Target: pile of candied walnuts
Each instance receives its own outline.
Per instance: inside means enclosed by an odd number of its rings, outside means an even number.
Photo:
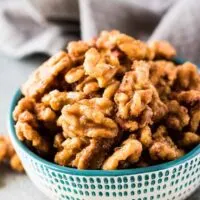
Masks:
[[[10,167],[14,170],[18,172],[23,172],[23,170],[24,170],[20,160],[15,151],[8,136],[1,135],[0,138],[0,164],[6,164],[10,165]]]
[[[147,44],[117,31],[102,31],[99,37],[86,42],[82,41],[70,42],[67,48],[67,52],[61,51],[47,61],[35,71],[21,89],[23,96],[19,101],[13,113],[13,117],[16,122],[16,133],[19,139],[25,143],[28,147],[41,156],[60,165],[83,169],[99,169],[108,170],[141,167],[157,164],[166,161],[174,160],[182,156],[195,146],[200,143],[200,77],[197,68],[194,64],[187,62],[181,65],[177,65],[169,60],[177,54],[175,50],[167,41],[158,41]]]

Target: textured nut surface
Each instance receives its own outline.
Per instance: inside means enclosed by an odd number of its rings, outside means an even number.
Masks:
[[[117,169],[118,166],[120,161],[124,161],[128,159],[128,161],[132,163],[136,163],[139,159],[141,155],[142,149],[142,144],[137,140],[132,138],[131,137],[124,141],[120,147],[116,148],[115,152],[104,162],[103,167],[104,170],[112,170]]]
[[[110,100],[102,98],[94,98],[89,100],[85,99],[80,101],[79,102],[69,106],[65,106],[62,110],[62,114],[58,120],[58,125],[62,127],[64,131],[64,135],[70,137],[78,136],[83,137],[81,136],[95,137],[112,138],[116,136],[118,132],[118,128],[116,123],[110,118],[105,116],[110,115],[112,108],[112,103]]]
[[[29,78],[27,82],[22,86],[22,92],[25,96],[34,98],[40,96],[42,96],[45,92],[54,82],[56,76],[63,70],[67,68],[70,68],[71,64],[71,61],[67,53],[61,51],[54,56],[52,57],[38,68],[35,70]]]

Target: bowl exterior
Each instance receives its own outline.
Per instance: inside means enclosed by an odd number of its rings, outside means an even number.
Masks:
[[[133,175],[103,176],[94,176],[88,175],[82,176],[80,175],[63,173],[58,170],[54,169],[31,156],[27,152],[22,149],[15,143],[14,144],[17,152],[20,157],[28,175],[35,185],[45,194],[52,199],[65,200],[63,199],[72,200],[114,200],[112,199],[123,200],[180,200],[185,199],[199,187],[200,183],[200,154],[198,154],[194,157],[180,164],[170,168],[151,172],[134,174]]]

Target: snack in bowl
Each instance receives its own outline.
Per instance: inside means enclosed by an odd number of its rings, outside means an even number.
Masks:
[[[55,164],[60,165],[69,170],[77,170],[72,174],[82,173],[82,170],[99,172],[112,170],[113,174],[124,170],[145,167],[152,166],[175,160],[182,157],[186,158],[200,142],[200,77],[197,66],[189,62],[178,64],[172,60],[176,54],[174,47],[166,41],[158,41],[150,43],[145,43],[117,31],[103,31],[99,37],[88,42],[80,41],[69,43],[66,51],[62,51],[52,57],[38,68],[21,87],[22,95],[14,109],[13,116],[15,123],[15,129],[18,140],[22,141],[29,149],[40,157]],[[121,198],[125,197],[120,193]]]

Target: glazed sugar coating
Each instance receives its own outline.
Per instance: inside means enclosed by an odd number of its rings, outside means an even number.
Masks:
[[[115,75],[119,69],[119,62],[117,58],[111,54],[107,54],[103,52],[101,53],[98,52],[95,48],[91,48],[91,49],[87,51],[85,55],[85,59],[83,64],[84,68],[86,74],[96,79],[100,88],[105,87],[110,83]]]
[[[95,137],[112,138],[116,136],[118,132],[118,128],[117,125],[111,118],[107,117],[111,112],[113,104],[109,99],[99,98],[92,98],[94,99],[86,100],[82,100],[72,105],[68,105],[63,108],[62,110],[62,114],[58,120],[58,126],[62,126],[64,133],[65,137],[71,137],[78,136],[82,137],[84,136],[91,137]]]
[[[185,132],[187,133],[183,133],[183,138],[179,141],[179,145],[183,147],[188,147],[199,144],[200,140],[200,136],[198,134],[191,132]]]
[[[37,130],[36,130],[31,126],[28,123],[24,122],[18,121],[15,126],[17,137],[18,135],[19,140],[23,141],[27,141],[31,142],[33,147],[34,147],[42,153],[47,153],[49,150],[49,145],[47,141],[41,136]]]
[[[200,128],[200,77],[197,66],[189,62],[178,65],[172,61],[177,52],[172,45],[166,41],[153,41],[146,43],[118,31],[112,31],[102,31],[99,36],[87,41],[73,41],[69,43],[65,51],[60,51],[37,69],[22,87],[22,97],[18,102],[13,112],[17,137],[34,152],[46,159],[63,166],[67,166],[79,169],[98,169],[109,170],[151,166],[157,163],[165,162],[179,158],[199,144]],[[14,169],[19,161],[15,156],[10,162]],[[2,150],[0,154],[0,159],[7,154]]]
[[[117,169],[118,166],[120,161],[125,161],[128,159],[129,162],[133,164],[134,163],[136,163],[139,159],[141,155],[142,149],[142,145],[139,141],[135,139],[130,136],[127,140],[124,141],[120,147],[116,148],[115,152],[109,157],[107,159],[104,163],[103,165],[103,169],[106,170],[112,170]]]
[[[169,110],[168,115],[166,119],[166,123],[168,127],[173,129],[181,131],[183,128],[189,124],[190,116],[189,118],[188,109],[185,107],[180,105],[177,100],[171,100],[173,101],[169,101],[167,104]]]
[[[195,65],[189,62],[187,62],[182,65],[178,66],[177,71],[177,77],[176,84],[176,88],[180,90],[192,90],[192,89],[200,91],[200,77],[198,73],[198,67]]]
[[[122,127],[122,128],[127,129],[133,131],[139,128],[149,124],[153,123],[152,119],[156,120],[163,117],[167,111],[166,105],[162,103],[157,92],[155,88],[152,84],[149,79],[149,68],[150,68],[149,64],[143,61],[135,61],[133,64],[133,71],[126,72],[124,76],[121,84],[118,90],[115,95],[115,101],[118,107],[117,118],[118,121]]]
[[[64,105],[68,104],[72,104],[80,100],[85,98],[85,97],[84,93],[80,92],[61,92],[58,90],[54,90],[43,96],[42,101],[46,106],[50,106],[53,110],[57,111],[61,110],[64,106]]]
[[[163,40],[164,41],[153,41],[149,43],[149,47],[154,51],[157,57],[163,57],[169,59],[175,56],[176,55],[176,51],[174,47],[168,42]]]
[[[182,150],[178,149],[176,145],[172,142],[171,138],[167,137],[168,138],[163,138],[159,140],[154,142],[152,146],[150,147],[149,151],[150,155],[153,160],[166,160],[171,161],[169,160],[174,160],[184,155],[184,152]]]
[[[0,164],[4,162],[10,164],[10,167],[15,171],[19,172],[23,172],[24,170],[20,160],[15,151],[8,136],[1,135],[0,138]]]
[[[70,58],[67,53],[66,53],[62,51],[60,52],[51,58],[42,65],[30,76],[28,80],[22,87],[22,92],[25,96],[34,98],[40,96],[42,96],[45,92],[54,82],[56,76],[62,71],[67,68],[71,67],[71,62]]]
[[[169,61],[161,60],[157,60],[159,61],[151,61],[149,62],[150,66],[150,79],[152,83],[156,88],[158,92],[161,99],[166,100],[166,98],[170,95],[172,90],[171,87],[173,86],[175,79],[176,81],[177,69],[174,63]]]

